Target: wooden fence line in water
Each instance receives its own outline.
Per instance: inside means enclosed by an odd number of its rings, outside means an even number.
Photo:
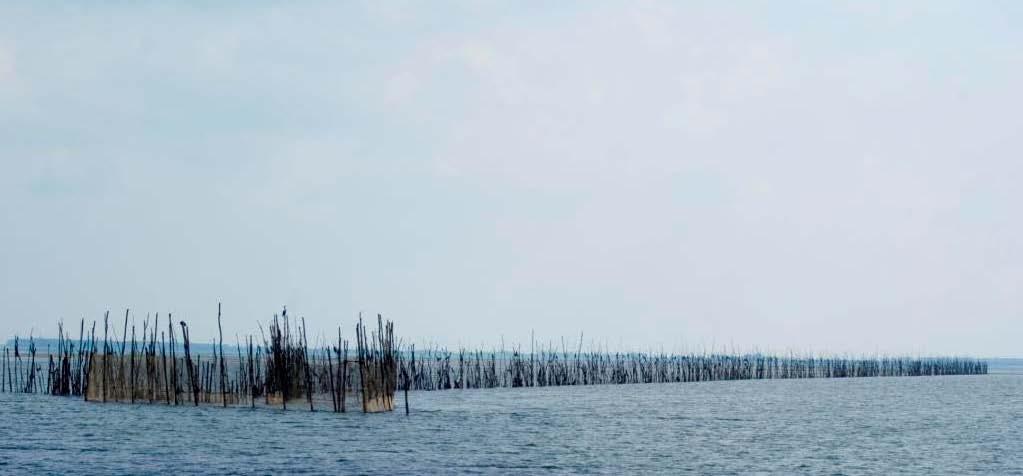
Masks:
[[[126,310],[120,343],[110,340],[109,312],[104,315],[102,342],[97,339],[96,321],[86,333],[84,318],[80,323],[77,339],[59,322],[56,353],[47,348],[46,370],[36,358],[37,350],[34,339],[30,336],[26,354],[21,340],[15,336],[13,352],[5,346],[0,367],[0,391],[76,396],[92,401],[145,402],[172,405],[197,405],[201,404],[293,407],[347,412],[349,395],[358,393],[363,412],[392,411],[398,387],[405,391],[405,404],[408,411],[407,391],[510,387],[687,382],[727,380],[955,375],[987,374],[988,368],[984,360],[954,357],[878,357],[866,358],[774,356],[763,354],[691,354],[583,352],[581,344],[575,352],[551,347],[535,352],[490,352],[459,350],[457,354],[438,348],[417,354],[414,345],[402,351],[394,339],[393,324],[378,315],[376,332],[368,332],[360,317],[356,327],[356,349],[350,359],[348,341],[343,339],[340,326],[336,345],[310,349],[303,318],[296,332],[285,309],[270,322],[268,339],[260,326],[261,341],[248,336],[245,347],[238,341],[234,356],[225,356],[220,311],[218,304],[218,341],[209,347],[212,357],[194,354],[187,324],[181,320],[176,327],[170,314],[164,330],[156,313],[151,326],[148,314],[139,333]]]
[[[724,354],[684,355],[635,353],[583,352],[572,353],[549,350],[526,354],[517,352],[507,355],[503,353],[460,350],[457,354],[441,349],[437,349],[401,360],[399,372],[408,376],[410,388],[416,390],[436,390],[477,388],[656,383],[673,383],[730,380],[960,375],[987,374],[987,363],[979,359],[951,357],[920,358],[902,357],[856,358],[822,357],[781,357],[759,354],[728,355]]]
[[[343,339],[339,326],[337,347],[309,349],[304,320],[295,333],[286,309],[269,324],[269,341],[264,335],[261,346],[249,335],[246,356],[238,344],[235,357],[225,356],[218,304],[218,342],[211,347],[213,355],[207,358],[193,352],[187,324],[180,320],[180,346],[172,317],[168,314],[166,332],[160,328],[160,315],[156,314],[150,327],[149,315],[143,322],[140,336],[134,323],[129,327],[127,311],[119,343],[110,339],[109,312],[104,317],[103,340],[97,340],[95,321],[87,336],[83,318],[77,342],[59,322],[56,352],[46,351],[48,362],[45,368],[36,361],[35,341],[30,336],[27,356],[22,354],[21,341],[16,336],[13,359],[5,346],[1,367],[3,391],[82,397],[87,401],[144,402],[177,405],[213,404],[217,405],[278,406],[286,410],[289,404],[305,401],[309,410],[326,409],[336,412],[346,412],[347,394],[360,393],[364,412],[392,411],[393,406],[398,356],[393,334],[393,324],[378,315],[378,330],[368,334],[360,316],[356,331],[358,339],[354,358],[349,358],[348,341]],[[180,347],[184,355],[176,353]]]

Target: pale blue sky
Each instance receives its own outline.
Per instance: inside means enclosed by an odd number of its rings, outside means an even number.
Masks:
[[[1023,34],[1020,2],[412,2],[311,2],[277,5],[244,2],[218,7],[122,3],[3,2],[0,17],[0,335],[53,333],[56,319],[101,318],[103,310],[167,313],[189,320],[196,338],[215,333],[216,302],[223,299],[229,332],[249,332],[284,304],[324,333],[363,310],[394,318],[401,334],[449,345],[524,342],[533,328],[538,336],[592,339],[616,347],[677,350],[730,346],[745,349],[1013,355],[1023,354],[1023,228],[1018,204],[1023,202]]]

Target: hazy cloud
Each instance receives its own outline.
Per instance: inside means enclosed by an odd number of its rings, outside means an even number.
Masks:
[[[831,351],[1019,354],[1023,229],[1013,218],[1023,195],[1019,106],[1023,67],[1015,4],[953,2],[756,4],[570,2],[552,5],[457,2],[427,5],[370,2],[341,5],[187,7],[140,5],[0,6],[0,261],[0,300],[8,310],[0,320],[0,336],[52,328],[57,318],[99,317],[106,308],[169,312],[194,321],[195,335],[212,335],[215,303],[224,300],[228,327],[243,332],[285,304],[324,331],[362,311],[381,311],[397,320],[400,333],[447,344],[525,341],[531,331],[554,338],[579,335],[614,346],[684,348],[722,346]]]

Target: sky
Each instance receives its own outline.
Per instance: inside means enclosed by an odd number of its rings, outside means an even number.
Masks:
[[[56,334],[56,324],[131,312],[137,323],[156,312],[188,321],[194,340],[216,336],[216,304],[223,301],[225,334],[247,335],[286,306],[290,315],[305,317],[312,337],[351,330],[359,312],[391,318],[405,341],[450,346],[497,346],[566,340],[611,349],[670,351],[747,350],[830,353],[1023,356],[1023,114],[1023,4],[1014,1],[636,2],[307,2],[177,2],[2,2],[0,15],[0,337]]]

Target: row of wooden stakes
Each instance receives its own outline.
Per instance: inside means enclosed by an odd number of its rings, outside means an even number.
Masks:
[[[408,391],[511,387],[694,382],[721,380],[922,376],[987,374],[987,361],[960,357],[893,357],[777,356],[759,353],[731,354],[684,354],[608,352],[600,349],[584,351],[581,344],[571,352],[566,346],[523,350],[481,352],[463,349],[455,353],[437,347],[417,354],[414,345],[403,349],[394,336],[393,323],[378,315],[376,331],[368,331],[360,316],[355,331],[355,349],[352,355],[339,327],[336,344],[309,346],[304,319],[291,320],[286,308],[269,322],[267,335],[260,324],[260,340],[251,336],[224,351],[221,308],[218,303],[219,341],[207,346],[193,344],[185,321],[174,322],[170,314],[162,326],[159,314],[151,321],[147,315],[140,329],[129,323],[130,311],[126,311],[119,341],[113,334],[108,312],[104,317],[101,340],[94,321],[87,333],[84,318],[80,323],[77,340],[59,323],[55,349],[37,357],[37,343],[30,337],[27,348],[15,337],[12,355],[5,347],[0,375],[0,391],[75,396],[98,402],[142,402],[184,405],[258,406],[346,412],[350,406],[349,396],[359,399],[361,410],[367,413],[393,411],[396,391],[404,389],[406,414],[408,410]]]
[[[185,321],[174,323],[170,314],[162,328],[159,315],[144,320],[140,329],[129,323],[130,310],[126,312],[120,339],[112,338],[109,313],[105,314],[101,337],[97,336],[95,321],[87,332],[83,318],[76,339],[59,323],[56,349],[38,357],[35,340],[30,338],[25,353],[16,337],[12,354],[5,348],[0,386],[3,391],[73,396],[99,402],[161,403],[169,405],[274,406],[345,412],[350,408],[349,395],[359,397],[361,410],[368,413],[392,411],[397,387],[398,351],[394,340],[393,323],[377,315],[377,330],[371,333],[360,319],[356,326],[354,355],[349,353],[349,345],[338,328],[337,344],[311,349],[307,340],[304,319],[292,322],[286,309],[270,321],[267,334],[258,341],[249,336],[244,344],[238,342],[229,353],[224,350],[220,306],[218,305],[219,342],[205,347],[213,354],[205,358],[197,352]]]

